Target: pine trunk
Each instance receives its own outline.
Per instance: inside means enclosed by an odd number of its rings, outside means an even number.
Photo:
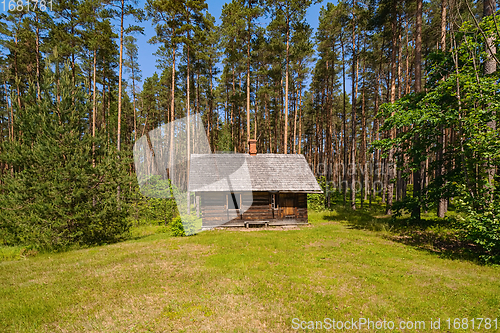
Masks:
[[[440,146],[437,155],[437,160],[440,161],[439,165],[436,169],[436,175],[438,179],[444,176],[446,171],[445,163],[444,158],[446,143],[446,130],[441,125],[440,130],[441,134],[439,138],[439,144]],[[441,49],[444,53],[446,50],[446,21],[447,23],[446,14],[447,9],[446,4],[446,0],[441,0],[441,37],[440,39]],[[447,199],[442,196],[438,199],[437,210],[437,216],[443,219],[447,211]],[[443,181],[441,186],[444,185]]]
[[[398,51],[397,38],[398,34],[396,32],[398,28],[397,19],[397,1],[393,0],[392,7],[392,15],[391,28],[393,32],[392,37],[391,67],[390,90],[390,103],[395,103],[396,97],[396,75],[397,63],[396,59]],[[394,191],[394,184],[392,181],[395,175],[394,148],[390,148],[387,160],[387,197],[386,214],[392,214],[392,210]],[[394,140],[395,134],[395,130],[391,129],[389,133],[390,138]]]
[[[190,128],[190,48],[188,43],[187,46],[187,68],[186,66],[187,74],[186,78],[187,80],[187,86],[186,103],[187,125],[186,123],[187,139],[187,165],[186,180],[186,184],[190,183],[189,182],[190,159],[191,151]],[[187,214],[190,215],[190,193],[191,192],[187,191]],[[188,40],[190,39],[189,32],[187,33]]]
[[[415,50],[415,92],[420,94],[421,90],[421,47],[422,19],[422,0],[417,0],[416,23]],[[414,171],[413,176],[414,185],[413,190],[413,197],[417,200],[411,214],[413,219],[420,220],[421,216],[421,212],[420,197],[422,189],[423,171],[424,167],[421,163],[419,170]],[[419,140],[418,133],[415,136],[415,143],[413,144],[418,144]]]
[[[488,37],[486,40],[487,45],[486,50],[487,58],[484,64],[484,73],[486,77],[492,74],[496,71],[496,61],[494,57],[496,53],[495,37]],[[484,0],[483,17],[495,15],[496,9],[496,0]],[[488,182],[492,187],[494,186],[495,170],[495,166],[491,162],[491,157],[486,162],[487,173],[488,177]],[[496,113],[493,109],[492,114],[493,112],[492,120],[488,121],[487,125],[492,131],[496,131]],[[490,194],[490,201],[493,201],[493,192],[491,189]],[[488,108],[492,107],[488,104]]]
[[[284,132],[284,154],[288,154],[288,145],[287,147],[288,139],[288,99],[289,77],[289,18],[287,14],[287,20],[286,25],[287,23],[286,40],[286,62],[285,85],[285,109]]]
[[[175,177],[173,168],[174,162],[174,127],[173,123],[175,120],[175,83],[176,61],[176,47],[174,44],[172,52],[172,63],[171,86],[171,95],[170,118],[171,123],[170,129],[169,158],[169,165],[168,175],[171,182]]]
[[[346,98],[346,87],[345,64],[345,54],[343,36],[341,36],[340,41],[341,41],[342,61],[342,76],[343,82],[342,87],[343,85],[343,99],[342,103],[343,107],[343,149],[343,167],[342,165],[343,179],[342,184],[343,200],[345,206],[347,199],[347,165],[348,161],[347,156],[347,149],[348,145],[346,139],[347,141],[347,123],[346,102],[345,104]]]
[[[352,36],[352,54],[353,60],[352,67],[353,71],[352,80],[352,101],[351,124],[351,181],[351,209],[356,210],[356,142],[356,125],[357,121],[356,117],[357,97],[357,81],[358,63],[356,51],[356,18],[354,12],[356,4],[356,1],[353,0],[353,13]]]

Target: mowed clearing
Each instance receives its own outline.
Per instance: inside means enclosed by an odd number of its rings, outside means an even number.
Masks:
[[[423,320],[428,326],[431,319],[440,318],[443,332],[448,318],[500,318],[500,267],[485,267],[469,261],[444,259],[427,251],[393,241],[383,233],[354,229],[346,223],[328,220],[324,214],[311,214],[311,226],[294,229],[219,230],[204,232],[191,237],[173,238],[165,234],[154,234],[118,244],[54,254],[43,254],[28,259],[0,262],[0,332],[294,332],[294,318],[306,321],[323,321],[325,317],[344,321],[362,318],[399,322]],[[484,326],[473,331],[487,331]]]

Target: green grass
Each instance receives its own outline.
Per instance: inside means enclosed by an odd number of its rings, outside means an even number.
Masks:
[[[24,258],[36,256],[39,252],[29,247],[17,246],[0,246],[0,261],[17,260],[24,259]]]
[[[373,320],[426,320],[428,332],[430,319],[441,318],[441,330],[447,318],[500,317],[500,267],[478,265],[472,261],[442,255],[416,243],[405,243],[399,240],[400,232],[394,233],[387,217],[364,211],[353,213],[339,211],[310,214],[311,226],[294,229],[213,230],[190,237],[172,238],[157,227],[144,227],[134,231],[132,240],[121,243],[55,254],[47,253],[28,258],[0,262],[0,332],[279,332],[292,331],[293,318],[310,321],[331,318],[347,320],[363,317]]]

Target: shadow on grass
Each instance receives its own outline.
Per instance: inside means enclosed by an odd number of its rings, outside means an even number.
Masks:
[[[484,253],[481,248],[475,245],[464,241],[459,238],[458,232],[449,220],[438,218],[429,214],[423,214],[424,218],[419,221],[412,221],[407,215],[397,218],[393,218],[385,213],[384,207],[378,206],[373,206],[369,208],[358,209],[354,211],[349,207],[341,205],[335,205],[332,210],[326,212],[322,219],[329,221],[333,221],[345,224],[349,228],[374,231],[383,233],[382,237],[397,242],[414,247],[432,254],[438,255],[442,258],[466,260],[479,264],[481,264],[479,257]]]

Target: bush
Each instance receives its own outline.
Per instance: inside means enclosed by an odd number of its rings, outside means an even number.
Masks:
[[[466,240],[475,244],[483,250],[483,254],[480,257],[484,262],[496,264],[500,264],[500,204],[498,204],[498,197],[491,202],[484,202],[488,196],[483,196],[476,200],[465,193],[462,198],[458,200],[459,208],[465,215],[457,217],[457,224],[461,231],[461,237]],[[478,210],[477,205],[477,204],[484,203]]]
[[[198,218],[194,215],[185,215],[181,217],[179,216],[173,219],[170,227],[172,236],[177,237],[188,236],[193,235],[201,231],[202,219]]]
[[[322,189],[323,193],[308,194],[307,197],[308,205],[308,209],[319,212],[324,211],[326,208],[326,198],[325,194],[326,190],[326,179],[323,175],[317,179],[318,183]]]
[[[172,220],[172,222],[170,226],[171,234],[174,237],[181,237],[186,236],[182,222],[180,215]]]
[[[136,223],[142,225],[168,225],[178,213],[175,200],[166,198],[148,198],[141,195],[140,197],[135,203],[131,213],[135,215]]]
[[[314,194],[308,194],[307,197],[308,205],[308,209],[315,211],[320,212],[325,210],[325,195],[323,194],[316,193]]]

